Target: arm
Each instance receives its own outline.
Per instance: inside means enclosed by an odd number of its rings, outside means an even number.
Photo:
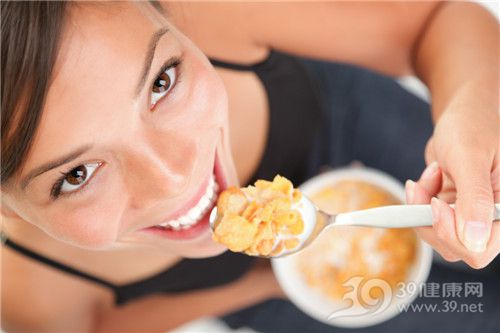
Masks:
[[[454,2],[452,3],[441,3],[439,7],[436,7],[422,33],[414,49],[414,67],[417,74],[428,86],[432,94],[432,107],[434,119],[438,119],[457,94],[469,94],[471,100],[480,100],[483,102],[476,107],[484,110],[484,114],[491,117],[498,114],[498,89],[499,67],[499,27],[498,22],[487,10],[476,4],[464,2]]]
[[[433,200],[435,222],[432,228],[419,228],[419,234],[449,260],[463,260],[475,268],[485,267],[500,251],[500,225],[492,226],[493,202],[500,202],[499,73],[499,26],[497,20],[486,10],[476,4],[464,2],[389,2],[362,3],[354,2],[335,2],[331,3],[305,3],[285,5],[277,4],[253,5],[261,8],[253,13],[257,18],[252,26],[256,43],[306,56],[356,64],[391,75],[414,73],[428,85],[432,96],[432,114],[437,127],[427,145],[426,162],[436,162],[414,187],[410,181],[407,190],[409,203],[428,203],[434,195],[448,202],[456,202],[456,210],[451,210],[444,202]]]
[[[432,110],[436,128],[427,145],[426,162],[438,162],[437,172],[428,171],[433,175],[431,180],[421,179],[416,186],[407,185],[408,203],[418,203],[410,199],[418,197],[420,189],[426,193],[419,203],[429,203],[431,196],[436,195],[448,202],[456,201],[456,211],[450,211],[443,202],[433,201],[436,220],[433,228],[419,229],[420,235],[449,260],[462,259],[474,268],[485,267],[500,251],[500,225],[492,226],[493,202],[500,202],[499,86],[498,75],[499,24],[483,7],[473,3],[455,2],[441,4],[437,2],[344,2],[257,3],[202,3],[190,4],[189,10],[196,12],[196,22],[209,22],[207,26],[219,33],[224,30],[224,40],[235,49],[241,49],[242,39],[255,48],[266,49],[273,48],[303,56],[350,63],[391,75],[417,74],[429,87],[432,97]],[[209,20],[218,13],[224,13],[224,20]]]
[[[394,76],[410,74],[414,72],[412,65],[412,53],[427,22],[438,5],[437,2],[400,2],[396,1],[380,2],[334,1],[330,2],[303,2],[288,4],[278,3],[256,4],[248,5],[256,18],[249,28],[249,32],[258,45],[263,45],[303,56],[333,61],[344,62],[368,68],[385,74]]]
[[[418,228],[419,234],[449,261],[463,260],[475,268],[482,268],[494,259],[500,251],[500,225],[492,225],[493,203],[500,202],[500,178],[499,151],[500,147],[499,126],[499,25],[495,18],[479,5],[463,2],[442,4],[424,31],[414,54],[416,71],[432,92],[432,111],[436,125],[433,136],[427,144],[426,159],[428,163],[434,162],[416,183],[410,183],[407,189],[409,203],[428,203],[434,195],[443,200],[432,199],[435,220],[432,228]],[[456,203],[456,211],[451,210],[442,200]]]
[[[391,75],[407,74],[412,72],[411,53],[414,45],[427,19],[437,5],[435,2],[415,2],[409,3],[393,1],[365,2],[354,1],[250,2],[231,1],[225,2],[163,2],[167,13],[179,13],[178,18],[174,15],[170,18],[205,51],[217,54],[217,50],[224,50],[236,59],[256,59],[262,56],[271,48],[307,57],[351,63]],[[207,30],[219,38],[206,39],[206,34],[198,33]]]

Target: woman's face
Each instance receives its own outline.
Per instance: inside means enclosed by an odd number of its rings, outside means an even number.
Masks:
[[[196,257],[218,254],[223,248],[212,242],[208,224],[208,215],[214,201],[212,180],[222,188],[237,183],[229,148],[227,114],[227,97],[222,82],[203,54],[185,37],[149,6],[123,4],[79,5],[70,8],[61,44],[41,121],[30,153],[12,188],[4,194],[4,205],[23,220],[39,227],[55,238],[84,248],[101,249],[123,246],[155,246],[177,255]]]

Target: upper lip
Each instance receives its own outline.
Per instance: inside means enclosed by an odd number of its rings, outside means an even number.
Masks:
[[[197,191],[194,196],[192,196],[182,208],[178,210],[174,213],[165,218],[159,219],[153,219],[160,222],[153,224],[151,224],[141,228],[144,229],[168,222],[177,219],[182,216],[187,214],[190,209],[196,205],[204,194],[208,185],[209,178],[213,175],[215,179],[219,186],[219,191],[224,189],[226,185],[223,173],[220,167],[217,152],[215,155],[214,165],[211,171],[205,178],[202,184]]]
[[[200,200],[203,196],[207,188],[209,179],[210,178],[212,174],[211,174],[207,177],[205,177],[205,179],[193,197],[191,197],[183,207],[167,217],[167,218],[162,219],[160,222],[150,226],[148,227],[154,226],[165,223],[169,221],[175,220],[182,216],[186,215],[191,208],[195,206]]]

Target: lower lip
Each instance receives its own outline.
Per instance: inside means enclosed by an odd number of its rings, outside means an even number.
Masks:
[[[207,212],[197,223],[186,229],[172,230],[174,229],[159,227],[161,226],[154,226],[143,229],[142,230],[149,233],[162,237],[170,239],[181,240],[186,240],[195,238],[204,233],[209,227],[209,220],[210,214],[212,210],[216,203],[217,199],[216,199],[213,204],[208,210]],[[218,184],[219,188],[217,195],[224,190],[227,186],[227,182],[226,182],[221,170],[220,163],[216,157],[214,171],[215,180]]]

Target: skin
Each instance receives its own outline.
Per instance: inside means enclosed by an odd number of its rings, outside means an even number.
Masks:
[[[408,182],[406,186],[408,203],[429,203],[434,195],[438,197],[432,200],[434,227],[418,228],[417,232],[447,260],[452,261],[462,260],[477,270],[486,266],[500,253],[500,227],[498,223],[493,224],[493,202],[500,203],[500,160],[499,79],[499,22],[487,17],[481,7],[466,3],[447,4],[437,15],[422,39],[421,46],[416,56],[416,71],[427,84],[433,94],[432,108],[435,127],[433,135],[427,144],[425,155],[428,166],[417,183]],[[475,29],[468,29],[460,25],[449,34],[442,32],[445,27],[455,23],[458,17],[467,10],[468,20]],[[444,203],[456,203],[456,210],[452,209]],[[472,66],[475,57],[481,60],[479,64]],[[438,45],[449,44],[442,51]],[[454,39],[457,43],[445,43]]]
[[[138,229],[160,223],[191,198],[212,169],[215,156],[219,157],[228,184],[244,183],[256,168],[265,145],[268,112],[264,90],[254,74],[213,69],[203,54],[240,63],[251,63],[263,59],[271,47],[295,54],[357,64],[390,75],[417,74],[431,89],[436,129],[426,151],[428,164],[435,160],[439,167],[418,181],[407,183],[408,203],[429,203],[434,194],[450,202],[455,198],[445,194],[457,189],[457,210],[453,211],[442,202],[434,201],[436,225],[418,230],[422,237],[450,260],[462,259],[474,267],[483,267],[500,252],[499,230],[491,227],[493,196],[498,201],[498,89],[483,87],[498,87],[498,65],[498,23],[485,11],[474,5],[458,3],[443,6],[426,26],[436,4],[358,3],[172,3],[166,4],[169,15],[168,21],[130,5],[78,5],[70,11],[44,113],[33,148],[24,167],[11,185],[2,189],[2,215],[5,229],[11,238],[41,253],[118,284],[138,280],[168,267],[184,256],[203,257],[220,253],[223,249],[211,242],[208,232],[187,243],[145,236]],[[56,272],[5,249],[2,256],[4,321],[8,330],[151,330],[164,331],[198,316],[220,314],[282,293],[267,267],[256,267],[243,278],[225,286],[174,296],[150,296],[121,308],[113,308],[110,290]],[[80,163],[102,163],[85,188],[74,194],[51,201],[50,190],[59,173]],[[173,55],[183,55],[181,82],[151,111],[149,102],[151,82],[164,61]],[[17,184],[31,169],[86,143],[93,146],[71,164],[39,176],[23,191]],[[160,40],[146,86],[135,99],[135,88],[150,36],[162,26],[168,26],[169,32]],[[484,224],[488,241],[484,252],[472,251],[465,246],[464,224],[471,220]],[[483,42],[470,52],[462,44],[477,41],[478,34]],[[61,318],[52,314],[65,313],[69,307],[75,310]],[[263,286],[254,293],[248,293],[249,286]],[[24,311],[28,303],[41,311]],[[60,292],[56,298],[52,293],[55,287]],[[460,24],[464,19],[471,23],[464,27]],[[470,115],[481,111],[482,118]]]
[[[35,177],[24,190],[15,184],[5,200],[7,206],[21,218],[37,226],[53,237],[75,246],[90,249],[112,249],[146,244],[185,256],[211,255],[220,253],[222,249],[211,241],[209,230],[200,237],[179,247],[179,242],[161,239],[137,231],[140,229],[173,219],[174,213],[197,193],[213,171],[216,154],[222,158],[231,183],[236,183],[228,142],[227,99],[222,82],[200,51],[165,20],[152,21],[134,6],[110,7],[109,14],[90,9],[81,9],[78,14],[70,15],[68,27],[55,71],[55,78],[50,88],[44,113],[32,151],[17,179],[22,179],[36,167],[85,146],[92,146],[73,161]],[[183,64],[176,68],[181,79],[154,108],[150,108],[151,88],[147,83],[136,98],[135,88],[144,60],[145,50],[152,34],[164,26],[170,29],[159,41],[147,82],[155,79],[157,69],[170,57],[183,55]],[[50,194],[54,182],[65,169],[96,162],[100,164],[87,184],[80,189],[53,199]],[[133,21],[133,25],[128,29],[122,29],[116,20],[104,20],[105,16],[118,14],[120,19]],[[78,89],[67,88],[73,77],[78,77]],[[89,67],[93,67],[92,76],[89,72]]]

